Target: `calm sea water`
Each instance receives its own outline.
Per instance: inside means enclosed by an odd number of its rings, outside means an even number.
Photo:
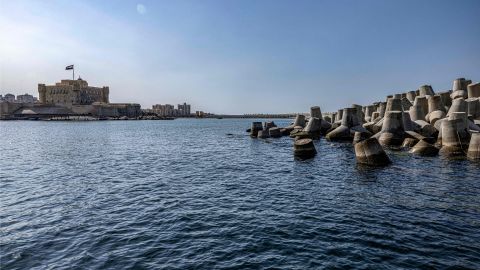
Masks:
[[[394,164],[385,168],[365,169],[356,166],[351,144],[331,143],[322,139],[315,143],[319,154],[311,160],[299,161],[293,159],[291,138],[261,140],[250,139],[245,132],[252,120],[180,119],[173,121],[32,122],[0,122],[1,153],[0,164],[0,243],[1,269],[218,269],[229,268],[246,269],[275,268],[280,269],[345,268],[371,269],[454,268],[480,269],[480,165],[467,161],[448,161],[441,158],[416,158],[405,152],[389,152]],[[284,126],[289,121],[277,120]]]

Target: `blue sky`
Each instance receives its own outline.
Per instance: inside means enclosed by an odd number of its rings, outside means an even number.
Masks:
[[[415,89],[422,84],[431,84],[437,91],[450,89],[453,79],[461,76],[480,81],[480,1],[379,0],[293,1],[280,0],[154,1],[0,1],[0,93],[37,93],[37,83],[51,84],[72,75],[63,67],[75,63],[77,73],[94,86],[110,85],[110,102],[138,102],[145,108],[157,103],[177,104],[184,101],[191,103],[194,109],[220,113],[257,113],[302,112],[314,105],[319,105],[324,112],[346,107],[353,103],[365,104],[384,99],[386,95]]]

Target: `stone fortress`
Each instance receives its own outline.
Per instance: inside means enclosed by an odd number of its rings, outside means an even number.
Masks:
[[[88,82],[80,78],[77,80],[62,80],[53,85],[38,84],[38,88],[40,103],[47,104],[52,104],[70,107],[73,105],[89,105],[95,102],[109,103],[109,86],[97,87],[88,86]]]
[[[120,118],[138,118],[142,113],[140,104],[132,103],[109,103],[109,86],[97,87],[89,86],[87,81],[80,78],[76,80],[62,80],[52,85],[38,84],[39,101],[35,103],[31,103],[11,102],[4,100],[0,102],[0,119],[41,119],[62,118],[73,119],[80,117],[107,118],[117,119]]]

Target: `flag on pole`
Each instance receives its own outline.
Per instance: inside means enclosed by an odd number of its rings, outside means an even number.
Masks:
[[[74,65],[70,65],[66,67],[65,70],[70,70],[74,69]]]

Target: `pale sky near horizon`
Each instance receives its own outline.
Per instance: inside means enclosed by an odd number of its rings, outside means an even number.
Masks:
[[[323,112],[332,111],[355,104],[366,104],[385,99],[386,95],[415,89],[422,84],[431,84],[436,91],[450,89],[454,79],[462,76],[480,82],[480,0],[448,0],[311,0],[219,0],[185,1],[181,0],[157,1],[58,1],[0,0],[0,94],[21,94],[28,92],[38,96],[37,83],[52,84],[58,80],[71,78],[71,73],[64,67],[74,63],[77,74],[94,86],[110,85],[110,102],[139,102],[143,108],[150,108],[152,104],[176,104],[186,102],[192,104],[192,110],[231,114],[305,112],[313,105],[320,105]]]

